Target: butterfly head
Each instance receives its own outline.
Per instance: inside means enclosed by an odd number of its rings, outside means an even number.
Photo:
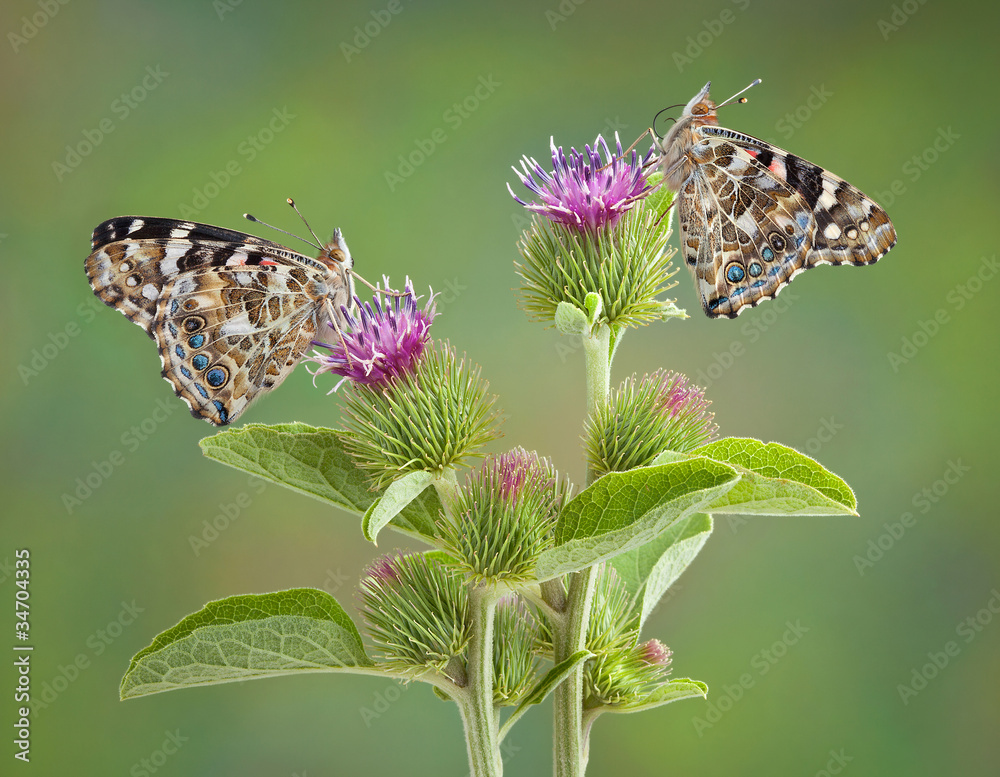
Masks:
[[[684,123],[689,125],[689,130],[702,126],[718,124],[716,112],[716,103],[710,98],[709,93],[712,82],[708,82],[689,102],[685,107],[678,124]]]
[[[336,327],[344,326],[347,322],[343,309],[353,310],[355,291],[353,273],[352,273],[354,262],[341,230],[336,228],[330,241],[324,247],[318,258],[328,269],[330,276],[325,282],[326,290],[330,303],[326,310],[328,320],[337,322]]]
[[[353,267],[353,259],[340,229],[336,228],[334,232],[332,238],[324,247],[320,259],[328,266],[339,274],[348,274]]]
[[[665,176],[665,184],[675,193],[691,173],[692,163],[687,153],[698,140],[696,132],[699,127],[710,125],[717,125],[716,105],[709,96],[710,81],[687,103],[681,115],[663,138],[659,141],[661,147],[660,164]]]

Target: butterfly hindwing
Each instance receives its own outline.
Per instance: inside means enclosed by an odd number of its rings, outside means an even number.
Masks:
[[[286,378],[315,335],[322,312],[320,300],[304,268],[266,266],[234,269],[206,269],[179,277],[165,287],[154,327],[163,366],[163,374],[196,415],[218,424],[232,423],[259,394],[279,385]]]
[[[694,145],[690,153],[697,162],[683,188],[679,218],[682,245],[699,247],[698,253],[685,254],[686,263],[693,270],[703,308],[708,316],[735,316],[743,308],[773,297],[802,267],[802,261],[816,227],[812,214],[801,206],[799,192],[778,179],[763,174],[748,152],[726,141],[708,138]],[[705,234],[691,234],[700,227]]]

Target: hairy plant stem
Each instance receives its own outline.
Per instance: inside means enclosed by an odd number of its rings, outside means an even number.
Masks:
[[[498,737],[498,717],[494,699],[494,624],[498,593],[493,583],[480,583],[470,587],[469,598],[471,621],[471,637],[468,649],[468,684],[459,705],[464,724],[472,777],[501,777],[503,770]]]
[[[610,385],[611,353],[611,329],[605,324],[598,324],[594,332],[582,335],[583,348],[585,356],[585,363],[587,387],[587,410],[590,414],[599,406],[607,402]],[[593,480],[592,473],[588,472],[587,485]]]
[[[588,744],[584,736],[582,716],[583,682],[583,665],[581,664],[554,690],[554,773],[556,777],[582,777],[586,767]],[[567,603],[568,618],[553,624],[554,660],[557,664],[585,647],[590,607],[593,594],[593,567],[572,574]]]
[[[582,664],[554,690],[554,777],[583,777],[588,759],[588,730],[584,730],[582,705],[584,689],[583,666]],[[594,585],[594,571],[591,567],[575,573],[570,576],[565,608],[566,617],[553,623],[553,642],[554,660],[557,664],[585,647]],[[612,349],[610,327],[600,323],[593,332],[582,337],[586,362],[587,408],[589,413],[606,403],[609,396]],[[587,470],[587,486],[596,479],[593,470]]]

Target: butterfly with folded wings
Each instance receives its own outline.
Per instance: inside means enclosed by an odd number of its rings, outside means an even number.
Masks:
[[[107,220],[95,228],[85,268],[95,295],[145,330],[158,346],[163,375],[194,415],[220,427],[235,421],[255,398],[281,384],[326,323],[332,323],[339,329],[345,325],[344,309],[350,310],[354,302],[353,260],[339,228],[315,259],[269,241],[234,230],[174,219],[125,216]]]
[[[856,187],[818,166],[759,139],[718,125],[716,110],[743,92],[717,106],[709,96],[710,82],[692,98],[668,133],[660,141],[659,162],[666,186],[676,193],[681,250],[685,264],[691,269],[704,311],[710,318],[735,317],[745,309],[773,297],[801,271],[823,264],[867,265],[875,262],[896,244],[896,232],[886,212]]]

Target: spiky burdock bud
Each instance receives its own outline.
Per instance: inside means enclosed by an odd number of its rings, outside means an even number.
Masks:
[[[656,639],[649,642],[618,650],[598,654],[592,662],[588,664],[586,672],[587,690],[586,706],[591,707],[600,705],[613,706],[637,702],[647,697],[652,690],[667,677],[670,671],[671,651]]]
[[[596,574],[594,596],[588,629],[586,646],[595,655],[585,667],[586,696],[585,705],[589,707],[621,704],[637,701],[645,696],[667,674],[670,661],[670,650],[654,639],[641,645],[637,644],[639,631],[639,616],[631,606],[631,598],[613,566],[603,565]]]
[[[614,567],[602,563],[595,573],[594,591],[586,642],[587,648],[596,654],[619,650],[634,645],[638,636],[639,614],[632,611],[631,598]]]
[[[521,601],[512,595],[500,600],[497,607],[494,636],[495,641],[494,660],[494,703],[504,706],[517,704],[534,684],[536,669],[535,647],[536,641],[536,627],[534,619]]]
[[[387,663],[399,669],[432,668],[444,674],[450,667],[453,680],[463,681],[454,670],[469,641],[469,604],[467,590],[459,575],[432,556],[417,554],[386,556],[376,560],[368,569],[360,585],[363,613],[372,640],[383,652]]]
[[[472,579],[514,582],[529,578],[538,556],[552,544],[551,529],[561,497],[557,490],[557,477],[547,462],[521,448],[516,448],[506,453],[488,457],[479,470],[471,475],[459,494],[452,520],[442,519],[442,541],[459,568]]]
[[[378,384],[352,383],[346,395],[344,409],[345,426],[344,447],[372,477],[375,488],[383,488],[400,476],[415,471],[428,471],[439,475],[478,454],[484,444],[499,437],[498,414],[492,409],[497,397],[487,394],[487,383],[481,378],[479,367],[457,356],[447,343],[431,342],[411,370]]]
[[[664,251],[669,233],[662,220],[666,204],[651,208],[634,207],[651,192],[643,168],[650,155],[640,160],[636,152],[625,158],[616,135],[616,155],[612,153],[600,135],[592,148],[586,145],[584,153],[571,149],[568,156],[552,142],[553,173],[548,174],[536,160],[526,157],[522,162],[523,173],[515,169],[520,179],[541,200],[530,204],[514,197],[535,215],[530,229],[525,232],[518,246],[524,262],[516,266],[522,278],[521,305],[532,319],[552,323],[559,303],[566,301],[581,311],[587,311],[586,295],[596,293],[602,297],[601,321],[614,328],[639,325],[678,313],[672,304],[656,298],[669,286],[671,252]]]
[[[597,477],[612,471],[623,471],[647,465],[659,454],[667,450],[685,452],[708,442],[718,429],[713,420],[714,415],[706,410],[712,402],[704,398],[704,389],[689,384],[686,376],[670,371],[659,370],[637,381],[634,376],[625,380],[619,388],[612,390],[608,402],[598,405],[587,419],[584,435],[589,466]]]

